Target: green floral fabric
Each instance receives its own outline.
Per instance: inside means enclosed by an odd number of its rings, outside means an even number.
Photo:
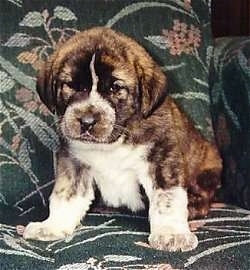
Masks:
[[[222,199],[241,206],[250,209],[250,138],[250,47],[250,37],[238,38],[221,38],[216,40],[216,44],[214,54],[213,72],[211,74],[211,90],[212,110],[215,126],[217,141],[221,151],[224,163],[223,180],[223,186],[221,193]]]

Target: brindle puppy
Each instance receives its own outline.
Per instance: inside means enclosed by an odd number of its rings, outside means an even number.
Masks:
[[[47,220],[28,224],[24,232],[24,238],[48,241],[65,237],[72,234],[75,228],[86,214],[94,197],[94,189],[98,187],[104,201],[112,207],[126,206],[134,212],[144,207],[139,187],[144,189],[149,201],[149,210],[150,230],[149,243],[153,248],[172,251],[180,250],[185,251],[195,248],[198,243],[197,237],[189,230],[188,219],[206,215],[215,191],[219,184],[221,161],[215,146],[204,140],[193,127],[187,118],[170,97],[166,96],[166,77],[158,66],[141,46],[131,39],[110,29],[98,27],[80,33],[71,38],[54,53],[38,76],[38,91],[42,100],[52,112],[59,114],[62,143],[61,148],[57,155],[57,170],[55,187],[50,198],[50,214]]]

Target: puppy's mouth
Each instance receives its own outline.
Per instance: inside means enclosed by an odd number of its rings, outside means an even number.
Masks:
[[[91,135],[85,134],[86,135],[81,135],[78,140],[79,140],[86,143],[107,143],[107,141],[105,140],[100,139],[95,137]]]
[[[97,136],[93,131],[89,130],[85,130],[84,132],[80,126],[76,127],[72,127],[72,123],[69,127],[65,122],[62,122],[61,128],[64,136],[65,137],[71,140],[77,140],[85,142],[94,143],[103,143],[107,141],[107,138],[102,136]]]

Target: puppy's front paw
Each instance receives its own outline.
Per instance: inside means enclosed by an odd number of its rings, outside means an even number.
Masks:
[[[164,234],[160,233],[159,234],[153,233],[155,234],[150,234],[149,239],[150,246],[156,249],[161,250],[172,251],[170,252],[179,251],[189,251],[197,247],[198,243],[198,239],[197,239],[196,235],[190,232],[186,232],[188,233],[177,233],[173,234],[169,233]]]
[[[23,238],[26,239],[30,239],[44,241],[52,241],[64,238],[70,235],[72,233],[71,232],[64,230],[61,229],[56,226],[51,226],[53,225],[45,222],[32,222],[28,224],[23,233]]]

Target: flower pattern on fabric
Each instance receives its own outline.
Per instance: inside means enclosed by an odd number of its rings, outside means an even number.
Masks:
[[[191,0],[184,0],[184,4],[186,9],[189,10],[191,9]]]
[[[36,94],[32,91],[25,88],[21,88],[17,90],[15,96],[17,101],[21,102],[24,108],[28,110],[26,111],[34,112],[38,110],[39,110],[39,113],[44,115],[45,116],[49,116],[50,114],[50,113],[46,106],[42,103]]]
[[[16,228],[5,224],[0,224],[0,254],[13,260],[18,256],[22,256],[22,260],[17,261],[16,267],[22,264],[24,259],[28,262],[32,263],[39,262],[36,269],[54,269],[61,270],[86,269],[107,270],[116,269],[127,270],[125,269],[172,270],[188,269],[197,270],[201,269],[205,265],[211,265],[212,269],[220,269],[222,257],[229,261],[232,248],[236,248],[246,253],[247,257],[250,243],[250,211],[218,203],[214,204],[208,217],[203,219],[190,221],[190,225],[194,232],[199,237],[199,244],[198,248],[191,252],[181,253],[171,253],[154,250],[148,245],[147,240],[148,235],[147,228],[147,218],[143,216],[135,216],[118,213],[103,214],[95,213],[90,214],[84,224],[78,227],[72,236],[66,239],[59,240],[46,243],[34,241],[27,241],[20,237],[23,231],[23,226],[18,225]],[[6,266],[3,270],[11,269],[6,260]]]
[[[18,61],[23,64],[30,64],[36,71],[40,68],[44,62],[57,46],[66,41],[73,34],[78,32],[78,30],[74,28],[70,27],[63,27],[57,26],[58,21],[62,21],[66,24],[69,22],[78,20],[73,12],[68,8],[62,6],[58,6],[54,8],[52,16],[46,8],[41,12],[33,11],[26,14],[19,24],[19,26],[28,28],[27,33],[16,33],[9,38],[5,44],[5,46],[10,47],[26,47],[32,45],[32,49],[28,51],[24,51],[20,53],[17,57]],[[37,28],[43,30],[46,34],[46,38],[30,34]]]
[[[174,20],[174,24],[172,29],[170,30],[165,30],[165,28],[162,32],[164,37],[166,41],[166,46],[169,50],[171,55],[181,55],[182,53],[189,54],[195,54],[195,50],[200,47],[201,41],[201,34],[200,29],[196,27],[193,25],[188,26],[186,23],[181,22],[178,20]]]

